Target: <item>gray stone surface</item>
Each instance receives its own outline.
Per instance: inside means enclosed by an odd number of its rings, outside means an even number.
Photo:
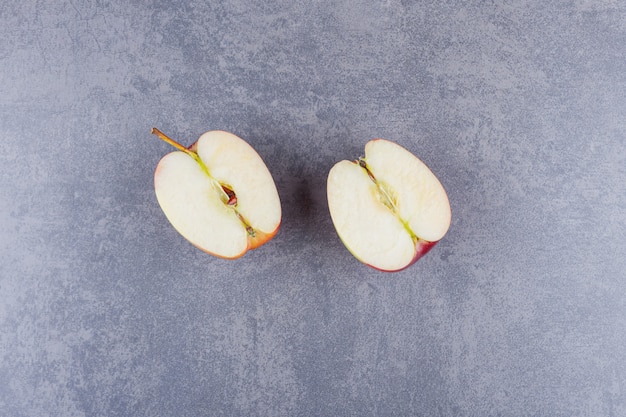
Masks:
[[[622,1],[512,2],[306,1],[2,1],[0,13],[0,416],[626,416],[626,4]],[[153,125],[189,144],[207,129],[228,129],[249,141],[262,155],[276,180],[283,206],[282,229],[272,242],[234,262],[219,260],[192,248],[166,221],[153,194],[153,169],[170,147],[149,134]],[[440,178],[451,198],[454,219],[447,237],[419,263],[398,274],[382,274],[359,264],[342,245],[332,227],[325,198],[325,175],[337,160],[359,156],[366,141],[374,137],[393,139],[420,156]]]

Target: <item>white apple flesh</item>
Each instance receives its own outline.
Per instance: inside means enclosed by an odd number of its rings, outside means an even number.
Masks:
[[[451,212],[448,197],[441,183],[426,165],[408,150],[388,140],[374,139],[366,144],[365,157],[355,161],[340,161],[330,170],[327,182],[327,192],[329,209],[333,223],[340,238],[349,251],[360,261],[376,269],[391,272],[401,270],[411,265],[424,255],[446,234],[451,222]]]
[[[233,134],[222,131],[210,131],[204,134],[191,147],[185,148],[156,129],[151,132],[178,149],[162,158],[156,169],[154,179],[157,199],[166,217],[177,231],[195,246],[208,253],[225,259],[235,259],[270,240],[277,233],[281,220],[281,207],[279,197],[272,176],[258,153],[245,141]]]

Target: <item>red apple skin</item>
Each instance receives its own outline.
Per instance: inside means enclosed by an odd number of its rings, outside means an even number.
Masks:
[[[393,270],[387,270],[378,268],[369,264],[365,264],[372,268],[382,272],[388,272],[388,273],[401,271],[409,267],[415,263],[432,249],[439,241],[433,242],[423,240],[416,242],[416,253],[413,259],[405,266],[401,268]]]
[[[280,222],[275,230],[269,233],[266,233],[259,230],[255,230],[255,237],[248,236],[248,245],[247,250],[255,249],[261,246],[269,241],[276,235],[280,228]]]
[[[282,218],[278,225],[274,231],[267,233],[261,231],[255,230],[255,237],[248,236],[247,245],[246,249],[238,255],[233,257],[227,257],[210,252],[196,245],[192,242],[190,242],[192,245],[203,252],[221,259],[232,260],[238,259],[244,255],[250,250],[255,249],[270,241],[277,233],[279,231],[282,220]],[[161,166],[160,162],[155,170],[154,178],[155,188],[156,188],[157,179]],[[197,152],[197,140],[186,149]]]
[[[236,256],[232,257],[227,257],[210,252],[190,242],[192,245],[203,252],[221,259],[230,260],[234,260],[239,258],[246,254],[250,250],[255,249],[270,241],[277,233],[280,227],[280,222],[275,230],[269,233],[265,233],[260,231],[255,231],[255,237],[248,236],[248,243],[246,248],[243,252]]]

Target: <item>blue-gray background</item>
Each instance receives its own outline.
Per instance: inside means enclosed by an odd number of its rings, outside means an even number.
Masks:
[[[626,5],[623,1],[508,2],[302,1],[1,1],[0,13],[0,416],[626,416]],[[153,168],[170,147],[149,134],[153,125],[188,145],[207,129],[229,129],[256,147],[274,175],[283,205],[283,225],[275,240],[237,261],[218,260],[195,249],[173,230],[158,207],[153,190]],[[395,140],[422,158],[440,178],[450,196],[454,218],[448,235],[422,261],[398,274],[382,274],[359,264],[344,248],[332,228],[325,198],[325,176],[336,160],[359,157],[366,141],[376,136]]]

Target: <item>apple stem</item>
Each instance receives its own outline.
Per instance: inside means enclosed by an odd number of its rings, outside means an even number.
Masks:
[[[369,169],[365,160],[362,156],[361,158],[360,158],[356,161],[358,165],[364,169],[368,175],[371,180],[375,183],[378,184],[377,180],[376,179]]]
[[[153,127],[151,133],[155,135],[167,143],[171,145],[177,149],[191,156],[197,160],[198,158],[197,154],[182,145],[169,137],[162,132],[158,129]]]

